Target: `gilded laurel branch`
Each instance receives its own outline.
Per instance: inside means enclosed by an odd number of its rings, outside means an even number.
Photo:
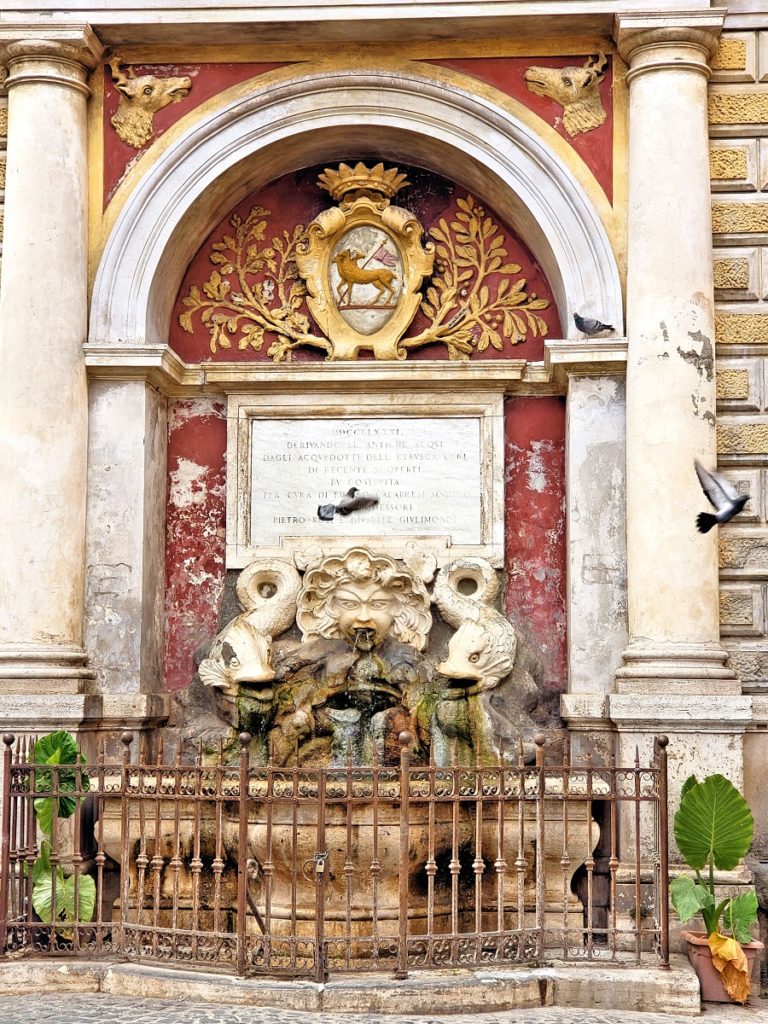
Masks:
[[[456,210],[450,222],[443,218],[429,232],[436,245],[435,271],[419,306],[430,322],[419,334],[399,340],[401,353],[431,343],[444,343],[450,359],[465,359],[492,346],[498,352],[527,338],[547,335],[548,325],[535,311],[549,307],[549,301],[527,291],[520,265],[508,261],[504,233],[472,195],[456,199]],[[296,268],[296,251],[307,230],[300,224],[275,236],[265,245],[270,212],[257,204],[244,219],[235,214],[229,222],[233,232],[213,243],[208,259],[215,266],[204,285],[192,285],[182,300],[185,310],[178,319],[182,329],[191,334],[196,314],[210,334],[210,352],[236,347],[260,351],[271,337],[267,353],[275,362],[289,361],[295,348],[307,345],[333,355],[333,346],[327,337],[310,332],[310,320],[302,310],[307,289]]]
[[[309,332],[309,318],[300,311],[307,288],[297,273],[295,258],[296,246],[305,233],[304,225],[297,224],[291,232],[285,230],[271,239],[271,244],[264,245],[270,211],[255,205],[244,220],[237,214],[229,220],[234,234],[227,234],[212,245],[209,260],[215,267],[201,289],[193,284],[182,301],[187,310],[179,316],[180,327],[188,333],[193,333],[193,318],[197,314],[210,333],[210,352],[231,348],[235,339],[240,350],[250,348],[260,352],[270,334],[274,338],[266,352],[276,362],[289,361],[294,348],[307,344],[329,350],[327,339]]]
[[[549,301],[527,293],[525,278],[513,278],[522,271],[520,265],[507,261],[504,233],[469,193],[465,199],[457,198],[455,217],[449,224],[444,217],[429,231],[436,244],[436,272],[420,307],[431,321],[431,325],[415,337],[402,339],[404,347],[415,347],[434,342],[444,342],[451,359],[467,358],[475,350],[481,352],[490,347],[502,352],[505,340],[512,345],[522,342],[531,333],[534,337],[547,335],[549,326],[534,311],[549,307]]]

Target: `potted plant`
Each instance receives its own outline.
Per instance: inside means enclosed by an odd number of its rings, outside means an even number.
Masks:
[[[715,894],[714,870],[733,870],[750,849],[754,830],[754,820],[746,800],[725,776],[716,774],[699,781],[691,775],[682,786],[680,805],[674,820],[674,836],[684,861],[696,874],[675,877],[670,884],[670,897],[683,925],[700,913],[707,931],[703,933],[683,931],[688,947],[689,956],[701,983],[702,997],[705,1001],[733,1001],[744,1003],[749,999],[752,968],[756,953],[764,947],[761,942],[752,940],[751,929],[757,919],[757,898],[753,890],[717,901]]]

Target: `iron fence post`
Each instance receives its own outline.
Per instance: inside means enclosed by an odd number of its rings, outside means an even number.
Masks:
[[[660,967],[666,969],[670,967],[669,918],[669,836],[668,805],[668,772],[667,749],[669,739],[665,734],[656,737],[654,746],[658,768],[659,876],[659,917],[660,939]]]
[[[328,853],[326,847],[326,771],[321,766],[318,770],[318,804],[316,838],[316,851],[314,857],[315,901],[315,980],[319,983],[324,983],[328,978],[325,948],[324,926],[325,910],[325,888]]]
[[[249,760],[249,748],[251,737],[250,733],[244,732],[239,735],[240,749],[239,784],[239,821],[237,883],[237,975],[245,975],[246,965],[246,909],[248,818]]]
[[[546,894],[544,804],[546,792],[546,783],[544,765],[544,747],[547,737],[542,733],[537,733],[534,738],[536,749],[535,759],[536,769],[536,869],[535,925],[538,936],[537,951],[537,960],[542,961],[545,945],[545,898]]]
[[[129,779],[130,747],[134,735],[127,731],[122,733],[120,738],[123,745],[121,780],[121,865],[120,888],[120,904],[121,908],[120,921],[119,947],[121,958],[126,956],[126,926],[128,922],[128,915],[130,884],[130,824],[128,794]]]
[[[6,950],[8,906],[8,899],[11,881],[9,876],[10,856],[10,816],[12,748],[14,741],[14,735],[7,733],[2,736],[4,746],[3,757],[2,806],[2,814],[0,827],[1,835],[0,864],[0,959],[6,959]]]
[[[408,978],[408,891],[409,869],[409,800],[410,778],[410,746],[413,736],[407,731],[402,731],[398,738],[401,746],[400,755],[400,853],[398,875],[399,873],[399,926],[398,963],[393,977],[399,980]]]

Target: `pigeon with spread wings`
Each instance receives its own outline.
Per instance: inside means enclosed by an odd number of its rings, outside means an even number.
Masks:
[[[702,488],[707,498],[715,509],[715,514],[700,513],[697,518],[697,528],[702,533],[706,533],[716,525],[726,523],[741,511],[750,498],[749,494],[739,494],[735,487],[720,473],[706,470],[699,461],[695,459],[695,469]]]
[[[326,521],[332,521],[335,514],[346,516],[354,511],[372,507],[378,504],[378,497],[360,493],[358,488],[352,487],[337,504],[329,504],[318,506],[317,514],[320,519]]]

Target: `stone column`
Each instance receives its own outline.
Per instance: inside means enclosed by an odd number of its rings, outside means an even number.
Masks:
[[[74,694],[86,690],[90,676],[83,647],[85,507],[87,450],[87,390],[82,347],[87,331],[87,203],[88,183],[86,111],[90,93],[86,77],[101,55],[101,46],[89,28],[52,26],[47,34],[0,26],[0,58],[6,66],[9,118],[3,259],[0,287],[0,566],[0,694]]]
[[[617,673],[616,692],[608,698],[609,714],[619,731],[620,758],[631,761],[638,747],[643,764],[651,756],[654,733],[669,733],[670,789],[673,810],[681,783],[690,772],[705,775],[718,770],[740,784],[742,777],[741,736],[750,717],[750,699],[740,695],[740,682],[725,664],[726,654],[719,640],[717,529],[704,536],[696,531],[696,514],[708,507],[694,471],[694,458],[713,468],[716,458],[712,247],[707,125],[708,66],[722,25],[722,11],[704,11],[618,17],[618,50],[629,66],[629,196],[627,312],[627,537],[629,642]]]
[[[732,671],[724,667],[726,653],[719,641],[717,531],[702,536],[695,528],[696,513],[707,507],[693,468],[696,456],[710,468],[716,463],[713,290],[707,116],[708,61],[714,51],[723,14],[709,11],[687,15],[631,16],[618,18],[618,49],[629,66],[629,185],[627,318],[627,533],[629,642],[618,677],[618,692],[731,693],[739,691]]]

